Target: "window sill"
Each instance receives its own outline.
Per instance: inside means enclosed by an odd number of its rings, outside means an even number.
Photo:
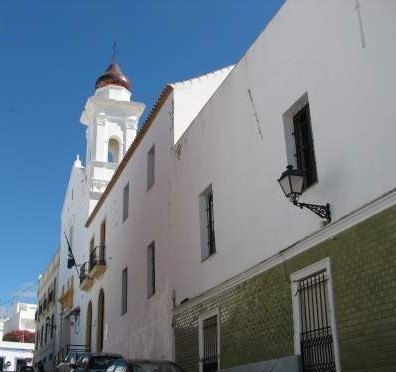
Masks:
[[[313,182],[315,183],[310,184],[307,188],[303,189],[301,194],[303,194],[307,192],[307,191],[311,191],[317,184],[318,186],[318,181]]]
[[[217,252],[217,251],[207,256],[201,258],[201,263],[202,263],[209,260],[215,256]]]

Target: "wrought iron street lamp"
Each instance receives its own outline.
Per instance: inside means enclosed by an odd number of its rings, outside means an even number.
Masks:
[[[298,201],[300,196],[302,192],[304,177],[299,171],[295,169],[294,170],[292,165],[288,165],[285,170],[282,174],[278,181],[286,197],[296,206],[300,207],[301,209],[306,208],[322,218],[327,220],[329,224],[331,220],[330,204],[320,205],[304,203]]]

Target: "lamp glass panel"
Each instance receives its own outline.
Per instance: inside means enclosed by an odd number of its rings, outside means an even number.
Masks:
[[[299,175],[290,175],[289,174],[292,191],[295,194],[300,194],[302,193],[303,181],[303,176]]]
[[[282,189],[286,197],[288,197],[292,191],[290,185],[289,176],[284,176],[283,178],[279,179],[279,182]]]

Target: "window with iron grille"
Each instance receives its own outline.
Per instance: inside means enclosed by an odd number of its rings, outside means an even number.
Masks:
[[[45,338],[44,342],[47,343],[48,329],[48,324],[46,324],[45,327]]]
[[[213,315],[209,317],[202,320],[201,325],[201,347],[200,354],[201,360],[202,372],[212,372],[217,371],[219,367],[218,348],[218,315]]]
[[[330,280],[327,268],[322,265],[319,269],[312,272],[307,272],[302,275],[292,275],[293,283],[293,308],[295,323],[296,352],[301,355],[302,368],[303,372],[335,372],[340,370],[337,366],[337,353],[334,317],[332,317],[333,310],[333,305],[330,294]]]
[[[54,318],[54,314],[52,314],[51,319],[51,331],[50,335],[52,340],[54,332],[55,325],[54,320],[55,322]]]
[[[213,193],[212,188],[210,185],[200,196],[200,209],[201,231],[201,250],[202,260],[212,255],[216,252],[215,234],[214,217],[214,210]]]
[[[295,144],[295,153],[297,168],[304,176],[303,190],[317,182],[317,176],[315,156],[310,114],[309,105],[307,102],[293,117],[293,121]]]
[[[127,267],[122,270],[122,284],[121,289],[122,293],[121,295],[122,299],[121,304],[121,315],[125,314],[127,311],[127,293],[128,275],[128,271]]]
[[[147,190],[148,190],[154,185],[155,179],[155,145],[153,145],[149,151],[147,155]]]
[[[147,248],[147,297],[150,297],[155,294],[155,288],[156,290],[155,283],[155,242],[152,242]]]
[[[127,219],[129,214],[129,183],[127,183],[124,188],[123,191],[123,221],[124,223]]]

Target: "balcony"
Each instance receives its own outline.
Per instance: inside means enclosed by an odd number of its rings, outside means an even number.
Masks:
[[[88,264],[86,261],[82,266],[80,270],[80,289],[86,291],[90,289],[92,287],[93,283],[93,279],[89,276],[88,271]]]
[[[98,278],[99,277],[103,274],[106,269],[105,252],[105,246],[100,245],[102,246],[96,246],[94,250],[92,251],[90,255],[89,266],[89,273],[90,277],[94,278]]]

